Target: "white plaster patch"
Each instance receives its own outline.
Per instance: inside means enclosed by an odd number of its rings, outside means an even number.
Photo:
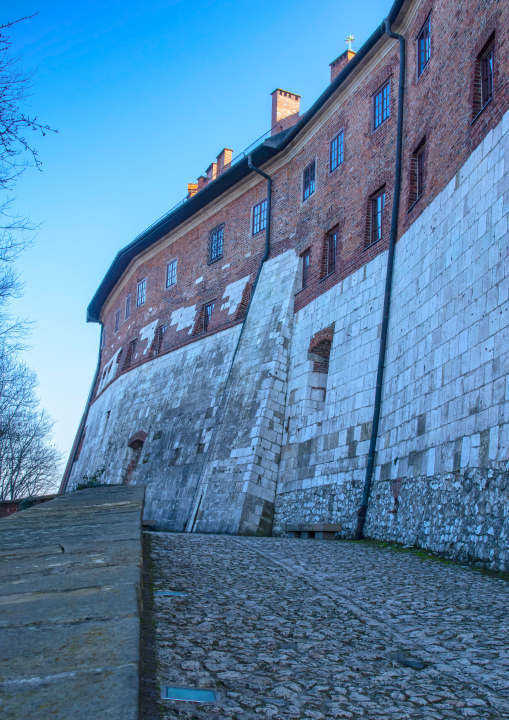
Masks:
[[[147,344],[143,354],[146,354],[151,345],[154,338],[158,322],[158,318],[148,325],[142,328],[140,332],[140,343],[147,339]]]
[[[177,332],[187,327],[191,328],[188,334],[191,334],[194,323],[196,312],[196,305],[180,308],[172,312],[170,323],[170,326],[177,324]]]
[[[203,276],[202,276],[197,279],[196,279],[195,283],[198,284],[202,282],[203,282],[204,278]]]
[[[112,356],[108,362],[104,367],[98,389],[97,394],[99,394],[108,383],[113,380],[116,374],[117,366],[117,359],[123,348],[119,348],[116,353]]]
[[[230,298],[226,302],[221,305],[221,310],[228,309],[228,316],[234,313],[242,298],[242,295],[247,284],[251,276],[249,275],[226,286],[224,294],[222,299]]]

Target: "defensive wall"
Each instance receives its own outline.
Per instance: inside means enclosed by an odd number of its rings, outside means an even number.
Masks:
[[[98,372],[63,483],[69,487],[102,467],[107,482],[145,484],[147,512],[159,529],[262,534],[283,532],[290,522],[340,522],[345,535],[352,534],[361,498],[372,424],[388,247],[395,188],[398,93],[401,66],[397,39],[387,36],[384,25],[355,53],[346,51],[331,66],[331,84],[309,110],[299,117],[299,96],[279,89],[273,92],[272,136],[234,163],[226,148],[197,183],[190,183],[188,199],[119,252],[89,307],[89,320],[103,324]],[[401,190],[379,431],[366,533],[479,559],[496,568],[507,565],[508,449],[507,338],[509,170],[506,157],[509,123],[507,6],[496,2],[464,3],[395,2],[388,23],[405,38]],[[267,182],[252,166],[271,176],[269,237],[254,221],[255,210],[267,196]],[[492,51],[492,96],[479,106],[480,67]],[[374,101],[384,87],[390,113],[375,128]],[[429,57],[424,69],[419,68],[418,39],[428,27]],[[379,237],[373,238],[373,204],[383,192]],[[331,167],[331,143],[342,133],[342,161]],[[211,241],[220,227],[223,245],[219,257],[211,256]],[[314,190],[305,196],[306,171],[314,167]],[[176,282],[167,284],[168,263],[176,261]],[[328,254],[332,235],[336,237],[334,264]],[[138,307],[135,299],[144,281],[146,294]],[[270,254],[263,263],[267,238]],[[213,304],[208,324],[203,318]]]

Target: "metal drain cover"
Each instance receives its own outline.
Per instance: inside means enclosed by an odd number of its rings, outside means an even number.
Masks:
[[[188,593],[184,591],[155,591],[155,595],[160,596],[188,597]]]
[[[167,686],[163,686],[161,698],[165,699],[188,702],[211,703],[216,702],[218,699],[217,693],[213,690],[207,689],[198,689],[177,687]]]

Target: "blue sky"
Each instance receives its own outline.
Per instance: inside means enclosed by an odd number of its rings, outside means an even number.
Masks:
[[[344,38],[353,32],[359,48],[391,8],[389,0],[367,0],[359,5],[343,2],[270,2],[264,0],[236,2],[148,0],[144,2],[107,0],[78,3],[38,0],[3,0],[0,23],[37,12],[38,16],[16,26],[12,31],[13,51],[22,55],[22,65],[37,72],[28,110],[60,132],[35,140],[44,171],[28,170],[17,185],[15,208],[41,225],[36,242],[18,263],[26,285],[24,297],[13,304],[13,312],[36,320],[27,361],[39,373],[41,401],[55,419],[55,442],[68,454],[83,409],[97,359],[99,325],[85,323],[85,309],[117,251],[185,196],[187,184],[201,175],[224,146],[233,148],[235,155],[270,128],[271,93],[277,86],[301,94],[301,111],[306,110],[329,83],[329,63],[346,49]]]

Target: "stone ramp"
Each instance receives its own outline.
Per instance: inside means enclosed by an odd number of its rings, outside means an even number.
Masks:
[[[100,718],[134,720],[139,719],[141,575],[142,565],[142,531],[141,520],[144,498],[144,487],[99,487],[72,493],[4,519],[0,522],[0,715],[3,720],[27,720],[31,718],[59,720]]]

